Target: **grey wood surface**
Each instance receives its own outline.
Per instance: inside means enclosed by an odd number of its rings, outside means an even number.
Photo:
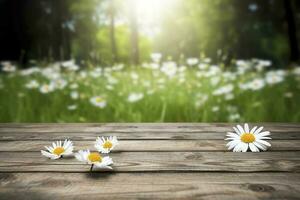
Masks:
[[[267,152],[255,153],[237,153],[229,152],[226,148],[224,139],[227,131],[231,131],[233,124],[217,123],[190,123],[136,124],[132,123],[120,124],[0,124],[0,199],[251,199],[300,199],[300,124],[268,123],[251,125],[261,125],[271,132],[273,140],[271,142],[272,146]],[[93,145],[97,136],[107,136],[110,135],[117,135],[121,144],[109,155],[114,159],[113,171],[89,171],[89,166],[76,161],[72,156],[58,160],[50,160],[40,155],[40,150],[56,140],[69,138],[75,142],[75,151],[88,148],[93,150]]]

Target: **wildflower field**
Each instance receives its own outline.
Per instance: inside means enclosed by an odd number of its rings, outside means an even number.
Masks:
[[[276,121],[293,122],[300,122],[300,67],[281,69],[275,69],[270,61],[254,59],[250,60],[237,60],[226,66],[222,64],[212,64],[210,59],[190,58],[183,62],[177,63],[170,61],[161,61],[161,54],[152,54],[152,61],[133,67],[120,64],[106,67],[78,65],[73,61],[61,62],[46,64],[34,64],[31,68],[21,69],[11,62],[2,62],[0,77],[0,122],[236,122],[240,121],[261,122]]]

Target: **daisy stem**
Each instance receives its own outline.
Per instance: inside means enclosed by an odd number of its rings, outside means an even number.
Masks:
[[[91,171],[92,171],[94,164],[92,164],[90,170]]]

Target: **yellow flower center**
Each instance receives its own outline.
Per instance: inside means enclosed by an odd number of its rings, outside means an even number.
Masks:
[[[97,103],[103,102],[103,99],[101,97],[97,97],[96,100]]]
[[[58,156],[62,154],[65,150],[63,147],[58,147],[53,150],[53,154],[59,155]]]
[[[241,141],[243,141],[245,143],[251,143],[255,141],[255,137],[254,134],[250,133],[245,133],[241,135]]]
[[[102,158],[99,153],[95,152],[92,153],[91,152],[88,156],[88,159],[92,162],[101,162],[102,160]]]
[[[109,149],[112,148],[113,144],[109,141],[107,141],[103,144],[103,148]]]
[[[46,85],[47,86],[44,86],[45,91],[48,91],[49,89],[50,88]]]

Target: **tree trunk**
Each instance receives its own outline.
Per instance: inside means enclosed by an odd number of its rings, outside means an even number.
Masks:
[[[293,62],[295,62],[299,60],[300,53],[299,51],[296,28],[292,4],[291,0],[284,0],[285,16],[288,27],[288,33],[290,45],[290,60]]]
[[[136,5],[134,0],[131,0],[130,5],[131,5],[130,16],[131,34],[131,63],[134,65],[138,65],[139,63],[139,53],[138,36],[138,29],[137,18],[137,14]]]
[[[9,60],[18,61],[25,62],[25,55],[22,56],[22,51],[26,48],[24,32],[23,30],[24,26],[22,17],[24,13],[24,6],[26,1],[10,0],[4,0],[0,2],[0,56],[0,60]]]

